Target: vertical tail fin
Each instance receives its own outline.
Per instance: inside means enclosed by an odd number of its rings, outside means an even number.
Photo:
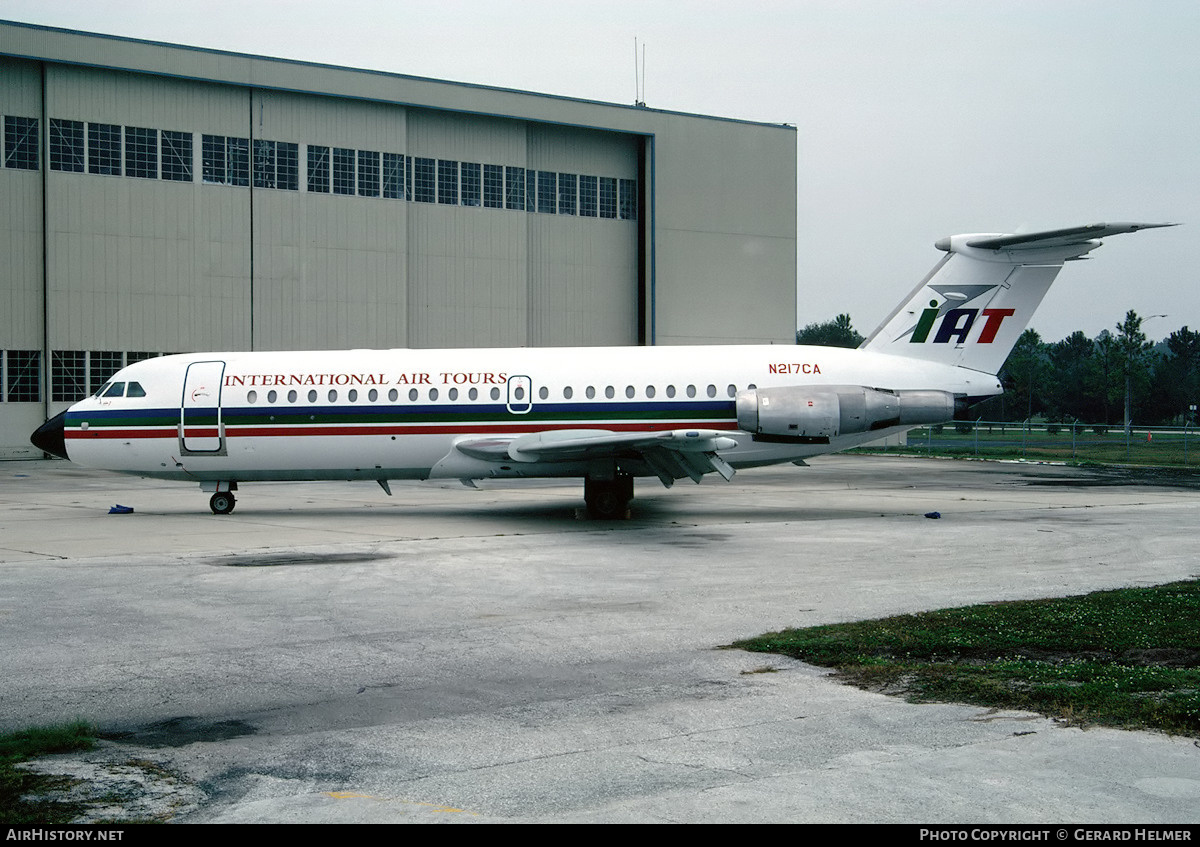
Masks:
[[[1102,244],[1101,237],[1174,224],[1120,223],[1102,224],[1024,234],[974,234],[953,236],[939,240],[935,246],[948,254],[863,344],[862,349],[961,366],[991,374],[998,372],[1065,261],[1079,258]]]

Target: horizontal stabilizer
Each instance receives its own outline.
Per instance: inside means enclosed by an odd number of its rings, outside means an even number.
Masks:
[[[1145,229],[1167,227],[1178,225],[1173,223],[1141,223],[1125,222],[1112,224],[1100,223],[1077,227],[1021,234],[980,237],[966,242],[969,247],[995,250],[1028,247],[1049,247],[1085,244],[1092,240],[1118,234],[1130,233]]]

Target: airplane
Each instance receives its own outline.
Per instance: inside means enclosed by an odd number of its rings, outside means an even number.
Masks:
[[[468,485],[483,479],[550,477],[583,478],[586,511],[596,519],[626,517],[636,477],[656,477],[665,485],[714,473],[729,481],[738,469],[804,461],[919,426],[964,419],[970,405],[1003,391],[997,374],[1064,262],[1081,258],[1108,236],[1175,224],[1113,223],[1020,234],[968,234],[939,239],[934,245],[946,255],[858,349],[773,345],[182,353],[137,362],[120,370],[94,394],[47,421],[30,438],[44,452],[85,466],[148,477],[198,482],[214,515],[232,513],[239,483],[273,480],[374,480],[390,495],[390,480],[457,479]]]

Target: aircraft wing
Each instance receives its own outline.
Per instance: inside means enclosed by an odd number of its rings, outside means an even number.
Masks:
[[[471,458],[487,461],[555,463],[584,461],[603,458],[642,461],[668,488],[676,480],[686,477],[698,482],[704,474],[715,471],[728,481],[734,475],[734,469],[717,455],[717,451],[735,448],[738,442],[726,430],[684,429],[665,431],[616,432],[604,430],[576,429],[539,432],[507,438],[490,437],[464,440],[455,444],[455,450]]]

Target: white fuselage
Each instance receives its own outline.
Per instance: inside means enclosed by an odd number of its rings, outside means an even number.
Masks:
[[[588,460],[516,461],[473,458],[455,453],[456,444],[535,433],[664,432],[694,429],[728,434],[717,453],[734,468],[786,462],[843,449],[907,428],[899,426],[833,437],[826,443],[762,442],[739,430],[734,397],[742,389],[781,386],[864,386],[893,390],[936,390],[978,399],[1001,391],[996,377],[969,369],[862,350],[782,345],[750,346],[324,351],[190,354],[162,357],[133,364],[114,375],[106,390],[74,405],[66,413],[64,435],[68,458],[83,465],[154,477],[199,480],[395,479],[587,476]]]

